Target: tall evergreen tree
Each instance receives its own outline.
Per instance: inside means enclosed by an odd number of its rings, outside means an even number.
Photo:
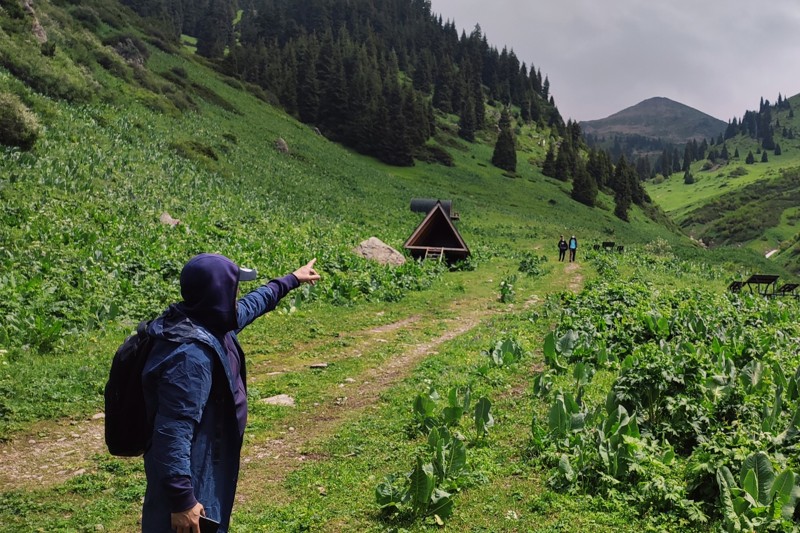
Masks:
[[[225,51],[226,46],[231,43],[232,33],[232,23],[235,15],[232,3],[228,0],[211,0],[207,10],[198,23],[197,38],[197,54],[212,59],[221,58]]]
[[[598,186],[594,179],[583,164],[579,164],[574,176],[571,197],[575,200],[590,207],[594,207],[596,203],[596,199],[598,194]]]
[[[569,181],[573,176],[573,164],[574,158],[572,153],[571,146],[567,140],[563,140],[559,148],[555,163],[555,173],[554,177],[559,180],[565,182]]]
[[[474,142],[475,138],[476,123],[475,110],[475,103],[472,95],[468,95],[461,107],[459,122],[459,128],[458,133],[460,137],[470,142]]]
[[[339,141],[344,137],[351,116],[348,109],[348,88],[340,45],[334,42],[332,32],[326,32],[317,61],[317,73],[319,82],[321,98],[319,103],[318,116],[321,127],[331,139]]]
[[[499,132],[492,158],[492,164],[502,169],[512,172],[516,171],[517,157],[513,129],[512,131],[511,117],[506,107],[501,113],[499,124]]]
[[[542,174],[549,177],[555,177],[556,173],[556,158],[555,154],[554,145],[550,144],[543,163],[542,170]]]
[[[319,83],[317,76],[316,67],[314,61],[304,61],[303,69],[299,74],[299,84],[297,94],[297,103],[299,116],[301,121],[311,124],[316,122],[319,110],[321,97]]]

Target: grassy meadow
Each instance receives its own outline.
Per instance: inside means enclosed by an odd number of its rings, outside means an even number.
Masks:
[[[741,504],[732,510],[693,488],[714,492],[713,468],[729,467],[737,479],[750,454],[765,451],[788,488],[788,468],[800,472],[795,455],[797,420],[797,301],[726,295],[727,283],[756,271],[790,275],[755,249],[704,249],[633,208],[630,224],[613,217],[614,198],[601,193],[599,207],[591,209],[571,200],[569,185],[543,176],[539,168],[552,132],[525,127],[518,130],[518,171],[510,176],[490,164],[493,140],[487,132],[473,145],[453,135],[454,116],[440,116],[436,143],[453,155],[454,167],[418,162],[412,168],[392,168],[337,146],[266,102],[270,97],[214,72],[187,49],[165,51],[150,42],[144,71],[113,62],[97,36],[112,37],[131,14],[96,1],[101,16],[94,33],[83,31],[68,15],[74,7],[42,3],[40,17],[62,39],[53,64],[34,66],[27,84],[9,58],[35,57],[37,46],[0,33],[6,67],[0,69],[0,92],[14,94],[35,114],[42,128],[31,151],[2,147],[0,173],[0,531],[136,531],[144,488],[143,461],[108,456],[102,440],[102,394],[112,354],[138,321],[154,317],[179,297],[178,274],[185,261],[198,252],[217,252],[259,270],[263,280],[282,275],[315,256],[323,279],[315,288],[298,291],[240,335],[248,360],[249,419],[232,532],[355,531],[698,531],[761,523],[780,529],[788,521],[772,501]],[[351,249],[373,235],[399,250],[423,217],[409,210],[411,198],[450,198],[461,219],[455,224],[473,253],[469,262],[451,270],[436,262],[385,268],[356,256]],[[651,358],[662,363],[672,353],[710,380],[677,387],[682,404],[621,402],[641,417],[638,432],[603,434],[605,397]],[[675,437],[646,415],[647,408],[663,408],[707,439],[703,463],[689,441],[669,452]],[[448,494],[449,517],[428,512],[429,501],[402,499],[410,471]],[[671,215],[689,211],[691,195],[665,194],[674,176],[649,192]],[[560,235],[576,234],[580,243],[577,263],[558,263],[555,243]],[[618,464],[636,465],[623,471],[608,468],[588,443],[602,434]],[[456,459],[437,477],[421,467],[436,463],[436,445]],[[708,421],[723,410],[746,413],[720,428]],[[595,252],[592,245],[611,240],[626,247],[624,254]],[[295,407],[273,406],[264,400],[283,393],[295,399]],[[68,80],[57,95],[43,82],[61,76]],[[792,227],[797,210],[785,212],[780,226]],[[766,178],[768,166],[757,163],[747,171]],[[680,411],[687,402],[702,405],[704,412]],[[700,463],[703,475],[682,475]],[[275,149],[280,138],[289,146],[288,154]],[[584,424],[565,430],[565,418]],[[163,212],[181,223],[162,224]],[[713,178],[698,173],[700,188]],[[737,330],[737,311],[748,320]],[[663,484],[641,486],[649,477]]]
[[[773,111],[775,123],[775,142],[781,146],[781,155],[775,155],[773,150],[766,150],[768,162],[761,162],[762,150],[759,143],[752,139],[740,136],[724,141],[731,156],[738,151],[739,157],[733,157],[725,164],[711,165],[705,160],[692,163],[691,171],[696,183],[685,185],[683,173],[674,173],[667,179],[647,183],[647,191],[656,203],[691,235],[721,244],[740,244],[763,255],[775,249],[779,252],[772,257],[774,262],[796,271],[796,248],[798,233],[794,206],[797,202],[798,190],[794,180],[791,186],[782,188],[780,196],[770,191],[775,181],[784,176],[785,170],[800,168],[800,140],[782,136],[783,128],[796,132],[800,127],[800,117],[789,116],[790,110]],[[710,226],[691,221],[693,213],[713,210],[714,202],[725,202],[727,222]],[[752,236],[741,237],[754,218],[770,220],[762,227],[758,227]],[[800,106],[800,97],[796,96],[788,99],[792,107]],[[747,165],[745,161],[749,152],[754,153],[755,163]],[[716,150],[721,150],[721,146],[715,145]],[[759,201],[758,210],[753,208]],[[736,239],[730,238],[738,233]]]

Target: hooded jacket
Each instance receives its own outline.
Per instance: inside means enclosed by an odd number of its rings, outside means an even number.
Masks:
[[[275,308],[280,299],[300,284],[293,275],[270,281],[237,301],[238,283],[238,267],[226,257],[203,253],[189,261],[181,275],[182,302],[171,306],[149,325],[148,331],[156,340],[142,374],[147,410],[154,427],[151,444],[144,457],[147,486],[143,508],[142,527],[145,533],[172,532],[170,514],[191,508],[199,501],[205,508],[206,516],[220,522],[220,533],[228,530],[238,477],[240,453],[246,417],[246,364],[236,334],[258,317]]]

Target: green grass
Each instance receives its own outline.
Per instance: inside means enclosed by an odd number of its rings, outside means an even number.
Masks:
[[[531,377],[541,365],[541,341],[557,318],[552,294],[574,290],[598,276],[625,279],[647,277],[660,290],[704,285],[722,292],[730,279],[771,265],[752,251],[706,251],[633,209],[630,224],[613,217],[613,198],[600,194],[601,208],[590,209],[569,199],[569,185],[542,176],[537,167],[552,139],[549,131],[525,126],[520,132],[517,174],[510,178],[490,164],[494,134],[487,130],[472,145],[443,132],[435,140],[453,155],[455,167],[418,163],[412,168],[390,168],[330,142],[263,100],[269,97],[217,74],[185,51],[172,56],[152,46],[144,74],[114,60],[101,67],[94,54],[105,50],[95,37],[78,32],[61,6],[42,3],[36,7],[62,23],[63,36],[81,35],[82,53],[64,46],[52,63],[40,63],[34,45],[2,36],[0,48],[30,58],[37,81],[24,83],[10,68],[0,69],[0,90],[17,94],[45,127],[31,152],[3,149],[0,171],[0,440],[47,439],[63,424],[82,423],[102,409],[102,391],[112,353],[139,320],[154,316],[179,297],[177,275],[186,259],[201,251],[216,251],[259,269],[265,279],[283,274],[315,256],[324,280],[294,314],[283,308],[242,333],[249,364],[251,415],[245,446],[246,463],[233,531],[427,529],[426,523],[394,522],[380,515],[372,491],[385,473],[407,471],[422,440],[407,436],[412,398],[433,383],[443,394],[449,386],[472,383],[476,392],[490,397],[497,422],[486,444],[471,446],[470,459],[487,480],[457,494],[454,530],[632,531],[648,525],[620,503],[554,492],[546,486],[547,470],[525,458],[530,420],[539,406],[531,396]],[[87,458],[87,469],[66,481],[2,488],[0,523],[19,530],[134,530],[144,484],[140,460],[120,461],[100,452]],[[399,250],[422,218],[408,208],[413,197],[449,198],[462,217],[456,225],[473,253],[473,270],[446,272],[427,266],[397,271],[353,257],[352,247],[373,234]],[[291,432],[290,427],[314,436],[301,449],[310,462],[292,465],[284,480],[253,457],[261,445]],[[432,343],[436,346],[380,389],[371,404],[348,410],[366,380],[417,348]],[[506,334],[517,337],[530,355],[520,364],[481,375],[476,369],[486,349]],[[133,16],[96,1],[104,36],[137,32]],[[560,234],[579,236],[579,271],[570,273],[566,264],[554,262]],[[49,80],[64,78],[76,93],[84,86],[96,87],[98,95],[85,100],[47,91]],[[612,239],[627,249],[587,264],[592,244]],[[550,258],[539,277],[518,272],[519,263],[531,254]],[[261,400],[279,392],[293,395],[299,404],[293,411],[264,405]],[[500,282],[516,274],[514,304],[500,303]],[[467,318],[475,319],[476,328],[445,342],[436,342]],[[175,229],[158,223],[163,211],[182,221]],[[330,426],[314,424],[317,409],[334,418]],[[274,150],[278,137],[288,142],[289,155]],[[794,219],[786,213],[779,227],[784,236]],[[329,362],[325,371],[311,371],[309,363]],[[406,325],[377,334],[373,329],[398,323]]]
[[[724,242],[731,240],[726,231],[691,222],[690,218],[695,214],[713,209],[713,204],[725,198],[732,198],[745,189],[756,187],[767,189],[773,188],[784,172],[800,168],[800,141],[782,137],[783,127],[800,131],[800,120],[796,117],[790,118],[787,109],[772,113],[775,129],[775,142],[781,145],[781,155],[774,155],[772,150],[768,150],[768,162],[762,164],[759,143],[752,139],[741,136],[725,141],[729,153],[733,156],[737,149],[740,155],[724,164],[704,169],[709,163],[705,160],[693,163],[691,170],[696,183],[684,184],[683,173],[676,173],[665,179],[646,183],[646,189],[649,195],[674,219],[695,237],[708,241]],[[756,198],[749,194],[737,202],[728,202],[726,209],[727,215],[743,219],[735,231],[737,243],[763,254],[775,249],[786,250],[797,241],[797,233],[785,220],[791,215],[782,213],[787,207],[773,202],[759,208],[756,216],[746,211],[753,208]],[[791,255],[782,253],[773,256],[772,261],[795,272],[799,271],[797,261]],[[781,222],[775,221],[764,227],[752,222],[760,223],[765,213],[774,213]],[[746,165],[745,160],[749,151],[754,154],[756,163]],[[789,99],[794,108],[800,103],[800,95]]]

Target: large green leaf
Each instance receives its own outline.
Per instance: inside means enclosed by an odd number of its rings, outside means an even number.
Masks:
[[[395,476],[388,476],[376,487],[375,491],[376,501],[381,508],[395,508],[400,506],[405,500],[407,496],[407,491],[397,485]]]
[[[449,478],[455,479],[466,470],[467,463],[466,452],[466,446],[460,439],[453,438],[447,449],[447,458],[449,465],[447,476]]]
[[[485,436],[488,430],[493,424],[493,419],[490,413],[491,403],[487,398],[483,397],[478,400],[475,407],[474,416],[476,431],[479,438]]]
[[[742,487],[746,493],[746,497],[751,506],[756,507],[760,505],[759,498],[759,490],[758,481],[754,469],[749,469],[746,473],[742,482]]]
[[[415,415],[419,418],[431,417],[432,416],[436,405],[429,395],[425,394],[419,394],[415,399],[413,407]]]
[[[552,331],[545,336],[543,348],[543,353],[546,360],[549,361],[555,359],[556,355],[556,350],[555,337]]]
[[[450,494],[438,488],[432,493],[431,504],[428,513],[443,520],[449,518],[452,513],[454,503]]]
[[[753,360],[741,370],[740,379],[745,389],[748,394],[754,392],[759,391],[764,385],[763,377],[764,371],[764,366],[759,360]]]
[[[570,484],[574,482],[576,478],[575,472],[570,462],[569,458],[566,454],[562,454],[559,460],[558,469],[564,476],[565,478]]]
[[[795,485],[795,475],[792,470],[788,468],[778,475],[773,484],[770,493],[770,498],[773,503],[773,519],[783,518],[789,520],[793,517],[797,501],[797,488]]]
[[[557,398],[551,407],[548,418],[548,426],[550,433],[559,438],[565,435],[569,421],[567,410],[562,398]]]
[[[434,487],[434,470],[432,464],[422,464],[422,457],[417,457],[416,465],[410,477],[409,494],[415,515],[426,514]]]
[[[565,371],[567,368],[559,361],[559,354],[557,350],[555,337],[553,332],[551,332],[545,337],[543,350],[545,361],[548,366],[559,372]]]
[[[557,349],[559,353],[563,356],[567,357],[571,356],[579,338],[578,332],[571,329],[558,339],[557,345]]]
[[[770,504],[770,493],[775,477],[774,470],[770,460],[767,454],[763,452],[758,452],[747,457],[743,463],[740,477],[742,486],[762,507]],[[756,493],[751,493],[752,485],[748,488],[745,482],[751,470],[754,478],[750,483],[755,483]]]

